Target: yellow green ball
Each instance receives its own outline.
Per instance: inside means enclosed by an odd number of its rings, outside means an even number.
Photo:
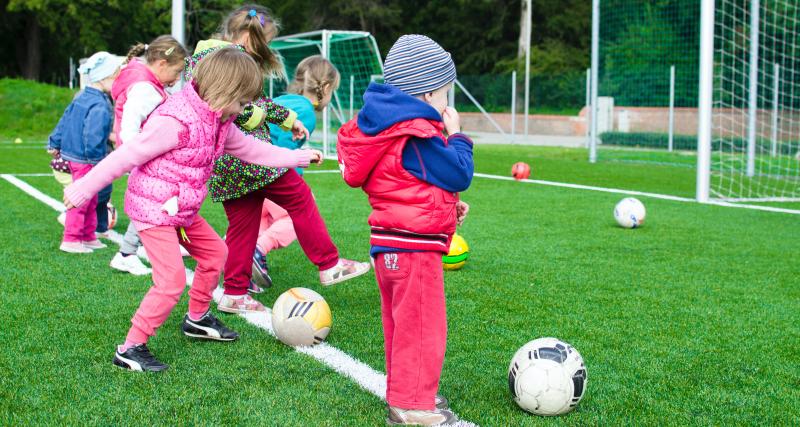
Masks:
[[[443,265],[444,270],[450,271],[459,269],[463,267],[469,257],[469,248],[467,243],[464,238],[457,234],[454,234],[452,238],[448,254],[442,257]]]

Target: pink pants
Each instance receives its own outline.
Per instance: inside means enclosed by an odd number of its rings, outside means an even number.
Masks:
[[[69,242],[92,241],[96,240],[95,231],[97,224],[97,220],[96,209],[98,201],[97,195],[94,196],[79,208],[75,208],[67,210],[63,238],[63,242]],[[69,165],[73,182],[78,179],[86,175],[94,166],[90,164],[78,163],[69,161]]]
[[[447,335],[447,325],[441,253],[435,252],[379,253],[374,261],[377,280],[380,290],[382,319],[384,335],[387,378],[387,401],[389,405],[405,409],[431,410],[435,408],[435,397],[438,387],[445,354]]]
[[[271,250],[285,247],[292,243],[296,239],[296,235],[292,221],[287,211],[269,200],[265,199],[262,210],[261,220],[257,245],[265,254],[270,252]]]
[[[179,300],[186,286],[186,278],[185,269],[179,246],[180,234],[179,228],[168,226],[157,226],[139,232],[142,243],[149,256],[154,284],[146,294],[132,319],[132,325],[127,336],[127,341],[134,343],[145,343],[166,320]],[[180,242],[197,262],[191,288],[189,292],[189,312],[200,313],[207,311],[212,297],[213,290],[217,287],[221,271],[227,255],[227,247],[220,237],[202,217],[197,215],[191,225],[184,228],[188,239]]]

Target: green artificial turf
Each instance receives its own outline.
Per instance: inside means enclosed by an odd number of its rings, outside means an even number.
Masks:
[[[639,197],[649,210],[645,227],[631,231],[615,227],[612,208],[623,195],[478,178],[462,198],[472,206],[461,233],[470,245],[471,256],[463,270],[445,273],[450,339],[440,388],[460,416],[481,425],[794,425],[800,424],[800,265],[794,259],[800,248],[799,216]],[[53,210],[0,178],[0,204],[3,208],[0,299],[4,308],[0,312],[0,425],[68,424],[73,425],[143,424],[148,425],[384,425],[385,411],[379,399],[313,359],[293,351],[240,317],[224,315],[223,320],[243,335],[235,344],[192,342],[178,331],[186,307],[186,295],[149,346],[172,369],[160,375],[145,375],[121,371],[110,363],[114,346],[124,338],[130,318],[149,285],[149,279],[111,272],[112,247],[87,256],[58,252],[61,230]],[[617,162],[586,163],[585,150],[495,146],[475,148],[477,172],[507,176],[514,161],[530,162],[534,178],[692,197],[694,192],[692,168]],[[335,324],[327,342],[383,372],[383,351],[378,291],[372,274],[329,288],[320,288],[316,272],[296,243],[269,256],[275,286],[256,298],[269,305],[288,287],[305,286],[322,293],[331,307]],[[507,366],[514,352],[528,340],[551,335],[573,344],[585,359],[589,376],[587,393],[575,412],[556,418],[541,418],[521,412],[512,401],[507,386]],[[366,260],[368,248],[368,202],[360,190],[348,188],[337,173],[306,175],[335,242],[344,257]],[[21,146],[4,150],[0,162],[1,173],[48,173],[46,153]],[[62,189],[50,176],[20,178],[58,200]],[[222,235],[227,222],[220,205],[207,202],[201,212]],[[114,200],[121,208],[124,181],[115,183]],[[128,219],[121,217],[117,230],[124,230]]]

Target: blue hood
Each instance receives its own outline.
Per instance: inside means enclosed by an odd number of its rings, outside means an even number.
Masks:
[[[374,83],[370,83],[363,97],[364,105],[357,117],[358,128],[366,135],[375,135],[397,123],[419,118],[438,121],[442,121],[441,115],[429,104],[409,95],[390,85]]]

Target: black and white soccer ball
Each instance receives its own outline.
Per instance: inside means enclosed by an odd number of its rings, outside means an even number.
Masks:
[[[571,345],[556,338],[540,338],[529,342],[520,348],[511,360],[508,373],[509,388],[516,403],[524,410],[537,415],[550,416],[565,414],[576,407],[584,395],[588,380],[586,367],[580,354]]]

